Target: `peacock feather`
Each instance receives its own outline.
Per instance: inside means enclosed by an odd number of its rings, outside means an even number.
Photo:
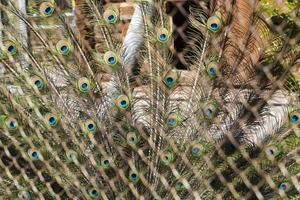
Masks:
[[[299,19],[300,3],[296,0],[209,0],[190,1],[150,0],[133,0],[121,4],[99,0],[0,0],[0,199],[6,200],[25,199],[188,199],[300,199],[300,162],[299,157],[300,135],[299,68],[300,60],[300,24]],[[186,15],[182,25],[176,24],[178,11]]]

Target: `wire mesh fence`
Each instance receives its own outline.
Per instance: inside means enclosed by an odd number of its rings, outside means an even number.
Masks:
[[[58,0],[0,0],[0,77],[0,199],[214,199],[300,199],[300,163],[299,156],[300,138],[299,119],[300,115],[299,92],[300,70],[300,23],[299,19],[300,3],[296,1],[237,0],[233,1],[205,0],[143,0],[127,1],[78,0],[74,1]]]

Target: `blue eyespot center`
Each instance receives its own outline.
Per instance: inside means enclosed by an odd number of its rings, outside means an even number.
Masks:
[[[213,31],[214,29],[214,31],[218,29],[218,24],[216,23],[212,23],[210,26]]]
[[[53,8],[49,6],[50,7],[45,8],[45,14],[51,14],[53,12]]]
[[[105,166],[106,164],[106,166],[110,164],[109,160],[104,160],[103,162]]]
[[[300,118],[296,115],[292,115],[290,118],[291,122],[293,123],[297,123],[299,119]]]
[[[173,84],[174,80],[172,77],[168,77],[166,80],[167,84],[169,85]]]
[[[162,161],[168,161],[169,160],[169,156],[168,155],[164,155],[162,159],[164,160]]]
[[[116,18],[114,15],[109,15],[108,18],[109,22],[114,22]]]
[[[29,192],[25,191],[21,192],[21,195],[20,195],[22,199],[26,200],[30,198],[30,196]]]
[[[272,149],[268,149],[270,150],[268,151],[271,156],[272,154],[273,156],[274,152]]]
[[[87,126],[89,131],[93,131],[95,128],[94,124],[90,123],[91,124],[87,124],[89,125]]]
[[[12,45],[11,45],[7,48],[8,52],[10,52],[11,53],[15,51],[15,47]]]
[[[95,190],[93,190],[92,193],[93,195],[97,195],[99,193]]]
[[[108,60],[109,64],[115,64],[116,60],[114,57],[109,57]]]
[[[75,153],[71,153],[70,155],[69,153],[69,160],[75,160],[77,156],[76,155]]]
[[[9,123],[9,127],[13,129],[16,129],[17,127],[16,122],[12,121]]]
[[[86,89],[87,87],[87,83],[83,83],[82,86],[83,89]]]
[[[34,83],[37,88],[41,88],[42,86],[42,81],[38,80],[37,79]]]
[[[133,173],[132,172],[131,176],[133,179],[137,178],[137,174]]]
[[[174,126],[176,124],[176,120],[174,118],[170,118],[170,120],[169,118],[167,122],[169,126]]]
[[[138,174],[134,172],[130,174],[130,179],[133,181],[137,181],[139,178]]]
[[[160,38],[161,41],[163,41],[167,40],[167,35],[165,34],[160,34],[159,38]]]
[[[121,107],[126,107],[127,105],[127,101],[126,100],[122,100],[120,103]]]
[[[88,84],[86,83],[82,83],[81,88],[86,91],[88,88]]]
[[[60,48],[61,52],[63,52],[64,53],[68,51],[70,49],[65,45],[64,45]]]
[[[35,151],[34,150],[31,154],[32,158],[38,158],[38,153]]]
[[[184,189],[184,184],[183,183],[179,181],[180,182],[177,182],[175,186],[176,190],[180,190]]]
[[[99,193],[96,189],[92,189],[90,193],[91,193],[91,196],[96,197],[100,196],[99,195]]]
[[[49,119],[49,124],[51,125],[55,125],[56,124],[56,120],[55,117],[51,116]]]
[[[168,152],[169,153],[163,153],[165,154],[161,155],[161,160],[163,163],[163,164],[167,165],[171,163],[173,160],[173,154]]]
[[[128,143],[131,145],[133,145],[137,143],[136,138],[132,136],[133,137],[129,137],[128,139]]]
[[[207,116],[211,116],[213,114],[213,110],[209,108],[207,109],[206,109],[205,113]]]
[[[127,143],[130,145],[135,145],[139,142],[139,138],[135,133],[131,133],[127,135]]]
[[[211,68],[210,67],[208,71],[211,76],[216,76],[217,74],[216,69],[212,67]]]
[[[86,92],[90,90],[91,86],[90,82],[87,78],[83,77],[79,79],[77,83],[79,85],[77,86],[80,91],[82,92]]]
[[[192,149],[192,153],[195,154],[201,153],[200,152],[200,148],[198,147],[193,147]]]
[[[179,182],[175,185],[181,187],[183,186],[183,183],[181,182]]]
[[[101,166],[105,169],[109,169],[111,167],[109,159],[104,159],[106,160],[101,160]]]
[[[29,199],[29,193],[28,192],[24,192],[22,196],[23,199]]]
[[[279,187],[280,190],[285,191],[286,191],[288,187],[287,184],[283,183],[281,183]]]
[[[267,155],[271,157],[273,157],[275,153],[274,149],[270,148],[266,150]]]
[[[135,172],[130,172],[129,177],[129,178],[131,181],[135,181],[135,183],[138,179],[139,181],[139,175]]]

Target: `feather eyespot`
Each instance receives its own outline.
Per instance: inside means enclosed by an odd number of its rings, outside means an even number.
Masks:
[[[178,191],[181,191],[186,189],[186,188],[183,182],[181,181],[177,181],[175,185],[175,189]]]
[[[165,74],[165,75],[163,79],[164,84],[169,88],[171,88],[177,83],[178,79],[178,72],[175,70],[171,70],[169,71]]]
[[[118,62],[118,61],[117,57],[115,53],[111,51],[109,51],[105,53],[104,56],[104,61],[107,65],[111,66],[111,67],[116,65]]]
[[[298,111],[294,111],[289,114],[289,120],[291,124],[295,125],[299,124],[300,112],[297,110]]]
[[[89,133],[94,133],[95,132],[97,127],[94,121],[90,120],[89,120],[85,122],[84,125],[84,132]]]
[[[56,115],[49,113],[45,115],[45,120],[48,126],[49,125],[51,127],[55,127],[58,123],[58,117]]]
[[[207,66],[206,72],[207,71],[209,77],[214,78],[218,76],[219,72],[219,68],[218,63],[214,62],[210,62]]]
[[[40,80],[36,80],[35,79],[34,84],[38,89],[41,89],[43,86],[43,82]]]
[[[157,39],[160,43],[164,44],[168,42],[170,37],[169,35],[170,35],[168,30],[165,28],[162,29],[157,32]]]
[[[10,130],[16,130],[18,127],[18,121],[17,123],[16,119],[13,118],[9,118],[5,120],[6,127]]]
[[[106,23],[111,24],[115,24],[119,19],[119,14],[117,10],[111,9],[107,9],[104,13],[103,15],[106,22]]]
[[[77,153],[74,151],[71,150],[67,152],[66,155],[69,161],[73,161],[77,159]]]
[[[167,118],[166,122],[169,129],[170,128],[174,128],[178,126],[179,124],[180,126],[181,120],[179,115],[175,113],[171,113]]]
[[[16,51],[16,47],[13,45],[11,45],[7,47],[7,50],[10,54],[14,54]]]
[[[209,17],[207,21],[207,27],[210,31],[214,33],[218,31],[218,29],[219,31],[222,25],[221,14],[218,12],[216,12],[213,16]]]
[[[116,20],[116,16],[114,15],[109,15],[107,18],[109,23],[114,23]]]
[[[98,198],[99,196],[99,191],[96,189],[94,188],[90,190],[89,193],[90,197],[94,198]]]
[[[111,162],[109,158],[101,158],[101,165],[104,169],[108,169],[111,168]]]
[[[39,10],[42,16],[47,17],[51,16],[54,13],[55,9],[54,5],[50,2],[45,2],[41,3]]]
[[[89,91],[91,87],[91,83],[89,79],[84,77],[83,77],[79,79],[77,83],[78,88],[80,92],[87,92]]]
[[[132,171],[132,169],[129,173],[129,180],[133,182],[137,182],[139,179],[140,178],[138,173],[136,171]]]
[[[61,40],[57,42],[56,47],[57,52],[62,55],[68,55],[71,50],[71,45],[65,40]]]
[[[175,126],[176,124],[176,119],[174,118],[169,118],[167,121],[168,126],[171,127]]]
[[[210,120],[214,118],[216,116],[219,109],[219,108],[216,102],[212,101],[209,101],[205,103],[202,108],[202,112],[205,119]]]
[[[174,161],[174,154],[172,152],[166,151],[167,152],[163,152],[160,156],[160,158],[161,162],[165,165],[168,165]]]
[[[281,183],[279,186],[279,190],[284,191],[284,192],[288,190],[289,186],[287,183]]]
[[[130,105],[129,98],[125,95],[119,95],[116,100],[116,104],[119,109],[124,110],[128,109]]]
[[[132,146],[138,144],[140,140],[140,138],[136,133],[132,132],[131,132],[129,133],[128,133],[126,137],[127,141],[127,144]]]
[[[191,152],[192,156],[197,157],[201,155],[202,154],[202,150],[203,148],[200,144],[196,144],[191,147]]]
[[[40,155],[39,151],[31,149],[29,149],[28,152],[29,158],[32,160],[39,160],[40,159]]]
[[[44,88],[45,84],[43,79],[38,76],[35,76],[31,77],[31,80],[33,84],[38,90],[42,90]]]
[[[56,121],[55,117],[51,116],[49,119],[49,124],[51,125],[55,125]]]
[[[266,154],[269,159],[273,160],[275,158],[276,152],[276,147],[272,146],[270,146],[266,148],[265,151]]]
[[[22,191],[20,192],[19,192],[18,196],[20,197],[18,198],[25,200],[29,200],[30,199],[30,195],[28,191]]]
[[[17,48],[16,44],[12,41],[7,41],[5,44],[6,47],[6,51],[8,55],[12,55],[11,56],[16,54],[17,52]]]

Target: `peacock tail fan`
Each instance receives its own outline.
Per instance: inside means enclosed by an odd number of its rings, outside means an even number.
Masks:
[[[209,1],[201,0],[128,0],[125,4],[99,0],[0,0],[0,199],[6,200],[25,199],[108,199],[268,199],[300,199],[300,163],[299,159],[300,135],[300,103],[299,99],[300,77],[300,26],[299,19],[300,3],[296,0],[269,1],[265,0],[231,0],[227,1],[213,0]]]

